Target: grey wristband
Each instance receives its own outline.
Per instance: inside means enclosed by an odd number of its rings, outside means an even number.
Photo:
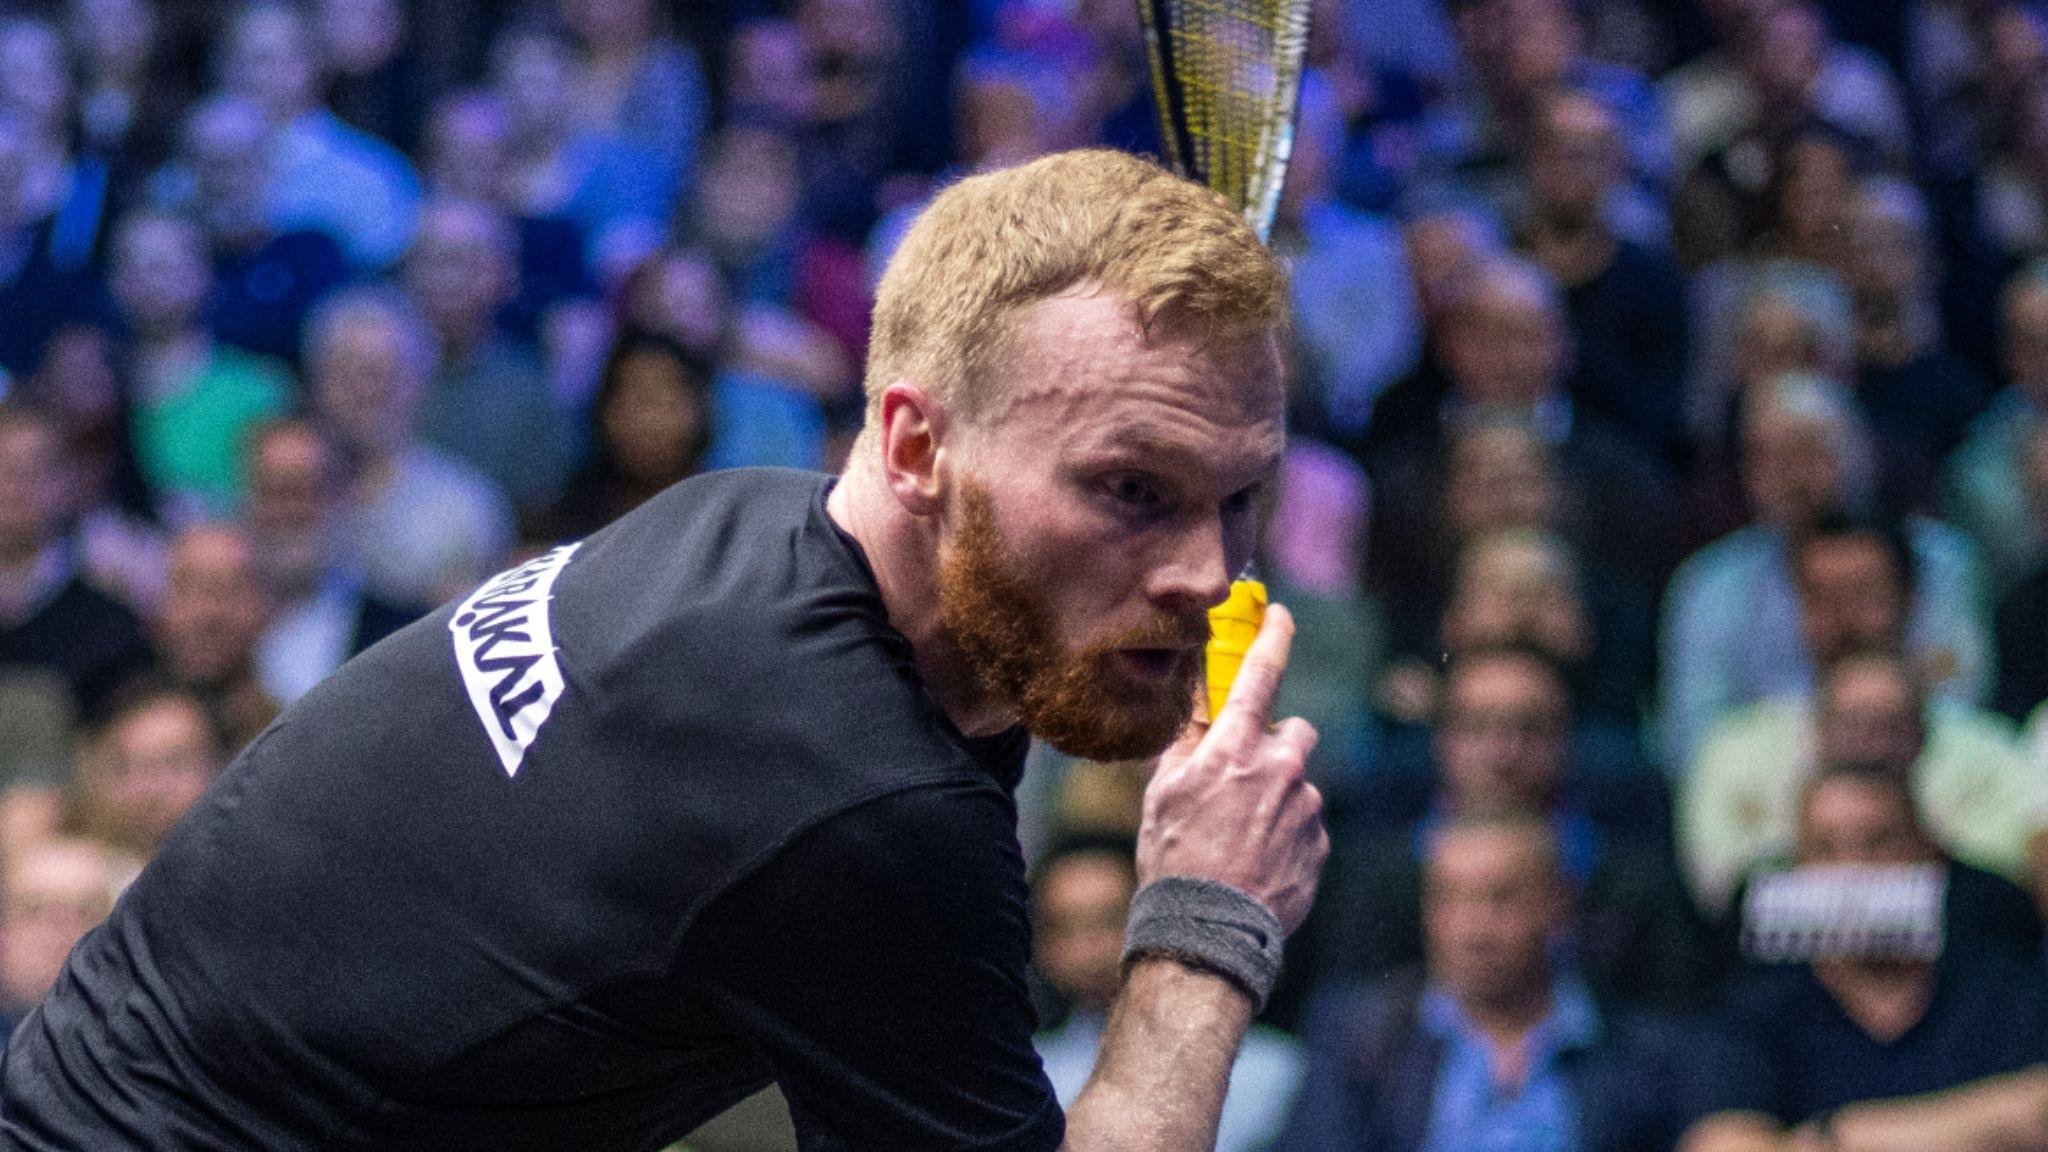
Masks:
[[[1262,1010],[1280,973],[1285,932],[1277,918],[1261,903],[1240,890],[1216,881],[1184,876],[1168,876],[1145,885],[1132,899],[1126,931],[1124,964],[1149,956],[1164,956],[1228,978],[1250,994],[1257,1010]]]

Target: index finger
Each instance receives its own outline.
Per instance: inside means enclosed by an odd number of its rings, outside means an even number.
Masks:
[[[1294,629],[1291,613],[1283,605],[1275,603],[1267,607],[1258,633],[1246,654],[1222,710],[1212,721],[1207,739],[1250,747],[1264,732],[1272,702],[1287,665]]]

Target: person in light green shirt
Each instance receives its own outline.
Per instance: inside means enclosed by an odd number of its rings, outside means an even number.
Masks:
[[[140,469],[166,511],[176,520],[230,514],[240,493],[239,464],[243,437],[257,422],[285,411],[291,403],[292,379],[280,363],[218,343],[204,321],[204,307],[212,286],[212,273],[203,235],[193,220],[147,210],[127,216],[114,237],[111,286],[126,325],[133,334],[136,375],[133,432]]]
[[[1749,705],[1727,715],[1711,729],[1687,779],[1678,811],[1681,852],[1698,901],[1709,913],[1721,913],[1734,890],[1755,866],[1785,856],[1793,846],[1802,783],[1822,763],[1858,763],[1889,767],[1908,776],[1933,833],[1946,852],[2032,887],[2030,848],[2048,824],[2048,772],[2024,755],[2015,729],[2003,716],[1949,700],[1929,700],[1909,662],[1890,652],[1860,652],[1841,657],[1829,666],[1813,698],[1779,697]]]

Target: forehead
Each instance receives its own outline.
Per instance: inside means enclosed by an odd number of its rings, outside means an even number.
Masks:
[[[1011,433],[1044,434],[1069,453],[1131,452],[1188,458],[1183,462],[1233,470],[1268,472],[1278,468],[1284,441],[1284,378],[1276,344],[1269,334],[1236,341],[1198,342],[1180,334],[1146,336],[1129,304],[1106,292],[1076,292],[1033,303],[1016,314],[1008,353],[990,381],[998,421]]]

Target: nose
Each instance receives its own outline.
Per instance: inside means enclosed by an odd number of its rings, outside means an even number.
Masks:
[[[1234,571],[1228,553],[1221,515],[1211,515],[1191,524],[1175,536],[1170,553],[1154,572],[1150,589],[1152,598],[1170,611],[1181,612],[1206,609],[1227,600]],[[1242,557],[1239,566],[1249,557]]]

